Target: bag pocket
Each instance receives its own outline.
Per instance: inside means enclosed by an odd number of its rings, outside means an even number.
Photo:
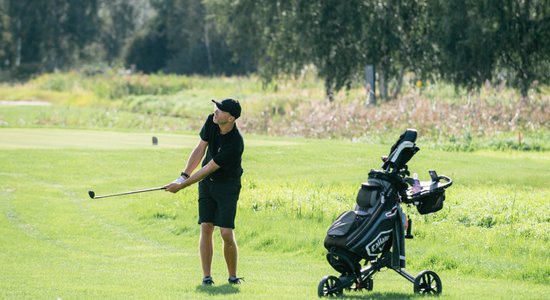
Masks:
[[[338,237],[347,235],[353,227],[355,223],[357,216],[356,212],[352,211],[346,211],[339,216],[328,229],[327,235],[334,237]]]
[[[366,182],[368,183],[363,183],[361,187],[358,192],[356,201],[357,205],[362,209],[360,210],[365,210],[371,207],[374,207],[378,202],[379,197],[383,187],[375,182]]]

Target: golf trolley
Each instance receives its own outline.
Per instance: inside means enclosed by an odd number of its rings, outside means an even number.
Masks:
[[[362,184],[357,196],[355,210],[342,213],[329,228],[324,243],[328,252],[326,256],[329,263],[341,276],[324,276],[318,286],[318,297],[342,295],[344,289],[357,290],[365,289],[369,291],[373,289],[373,276],[383,268],[392,269],[413,284],[415,293],[428,294],[440,294],[442,290],[441,280],[435,272],[427,270],[421,272],[415,277],[405,271],[405,238],[412,238],[411,232],[412,222],[407,219],[401,208],[401,203],[413,204],[420,214],[429,214],[442,209],[445,196],[445,189],[452,185],[452,179],[446,176],[439,175],[433,170],[429,171],[431,182],[419,182],[411,178],[406,164],[419,149],[416,145],[417,132],[413,129],[407,129],[393,146],[388,157],[383,157],[382,170],[370,170],[368,177],[368,181]],[[365,260],[363,269],[359,262]]]

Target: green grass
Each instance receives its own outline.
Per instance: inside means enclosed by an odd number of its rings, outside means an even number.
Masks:
[[[86,192],[92,188],[97,195],[162,185],[170,181],[178,174],[197,139],[196,133],[134,132],[50,129],[0,128],[0,298],[13,299],[89,298],[268,299],[315,299],[317,284],[322,276],[336,273],[325,261],[322,243],[327,228],[338,214],[352,207],[359,184],[366,180],[369,169],[380,167],[379,157],[387,153],[390,146],[336,141],[279,138],[246,135],[243,188],[238,210],[236,233],[241,252],[239,275],[246,277],[245,285],[234,287],[225,284],[226,273],[218,236],[213,274],[217,284],[213,289],[198,286],[201,274],[197,246],[196,186],[173,195],[161,191],[114,198],[90,200]],[[407,270],[414,274],[424,269],[434,269],[443,279],[443,299],[545,299],[550,293],[550,210],[548,185],[550,158],[547,152],[504,152],[484,151],[460,153],[422,149],[409,164],[425,181],[431,168],[452,177],[456,183],[448,191],[445,209],[433,215],[421,216],[412,208],[404,209],[412,216],[415,238],[407,241]],[[385,271],[375,277],[374,292],[345,293],[349,298],[394,299],[418,298],[412,294],[412,285],[391,271]],[[151,146],[151,135],[159,136],[159,146]]]
[[[336,95],[336,103],[325,103],[321,81],[311,76],[274,83],[264,90],[258,78],[213,78],[160,75],[121,75],[111,70],[96,74],[72,73],[45,74],[21,85],[0,85],[0,101],[39,100],[49,102],[50,106],[0,106],[0,298],[13,299],[73,298],[284,299],[316,299],[316,288],[321,276],[337,273],[325,262],[323,241],[327,228],[340,213],[353,207],[359,184],[367,179],[368,170],[380,167],[380,159],[405,127],[418,127],[420,151],[408,165],[423,181],[428,179],[427,169],[434,169],[453,178],[456,184],[448,190],[445,208],[434,215],[420,216],[413,207],[404,207],[413,221],[414,240],[407,240],[407,270],[413,274],[431,268],[443,278],[443,299],[546,299],[550,293],[550,207],[549,170],[548,90],[521,101],[511,91],[485,86],[479,95],[457,94],[444,84],[432,84],[421,92],[405,86],[404,97],[366,109],[362,104],[363,90],[359,84]],[[157,186],[169,182],[179,173],[198,137],[197,133],[212,105],[208,98],[239,98],[247,114],[238,120],[246,141],[243,184],[237,219],[237,237],[241,252],[239,275],[246,277],[245,284],[236,288],[225,284],[226,273],[218,236],[214,267],[215,288],[203,288],[198,285],[201,276],[197,245],[199,230],[197,223],[196,186],[175,195],[159,192],[95,200],[88,199],[87,191],[93,189],[97,195]],[[410,283],[389,270],[376,275],[373,292],[346,293],[347,298],[374,299],[415,299]],[[270,137],[257,134],[331,137],[335,140]],[[151,136],[159,137],[159,146],[151,146]]]

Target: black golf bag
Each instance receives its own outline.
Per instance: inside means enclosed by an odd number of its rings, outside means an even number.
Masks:
[[[382,170],[371,170],[368,175],[368,180],[359,187],[355,209],[342,213],[329,228],[323,245],[328,250],[327,259],[330,265],[342,275],[338,276],[325,276],[319,284],[319,296],[340,295],[344,288],[372,290],[373,284],[372,276],[384,266],[392,269],[413,283],[415,292],[437,294],[441,292],[441,281],[433,271],[425,271],[415,277],[402,270],[406,266],[405,257],[405,237],[412,238],[410,220],[408,221],[401,207],[402,202],[414,204],[421,214],[436,212],[442,208],[445,197],[445,189],[453,183],[447,176],[438,176],[435,171],[430,171],[431,181],[420,183],[413,194],[412,189],[413,179],[408,177],[409,173],[406,163],[420,150],[415,143],[417,135],[415,129],[408,129],[392,147],[389,156],[383,158]],[[365,268],[361,269],[361,260],[365,261]]]

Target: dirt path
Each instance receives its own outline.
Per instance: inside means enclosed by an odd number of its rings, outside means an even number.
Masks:
[[[48,102],[42,101],[10,101],[0,100],[0,106],[51,106],[52,104]]]

